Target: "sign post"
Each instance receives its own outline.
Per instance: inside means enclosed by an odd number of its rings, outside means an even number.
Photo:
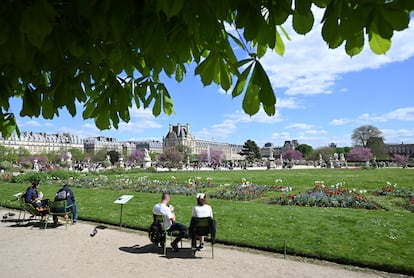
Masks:
[[[125,204],[135,196],[131,195],[123,195],[118,198],[118,199],[114,201],[115,204],[119,204],[121,205],[120,210],[120,230],[122,227],[122,219],[123,209],[123,205]]]

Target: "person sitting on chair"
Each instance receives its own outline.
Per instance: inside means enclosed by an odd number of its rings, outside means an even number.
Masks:
[[[192,217],[203,218],[209,217],[213,218],[213,212],[211,206],[207,204],[205,194],[201,193],[197,193],[197,205],[192,208]],[[199,250],[203,249],[204,245],[204,236],[200,236],[199,239],[200,241],[200,245],[196,248]]]
[[[25,195],[25,202],[28,203],[32,204],[36,209],[36,210],[41,211],[45,210],[48,205],[48,199],[44,200],[42,199],[43,195],[41,192],[38,192],[39,185],[39,181],[35,181],[33,182],[32,182],[31,186],[27,188]]]
[[[163,193],[162,195],[161,202],[153,206],[153,214],[158,215],[163,215],[164,219],[165,227],[162,227],[168,232],[179,231],[178,235],[171,244],[174,252],[178,252],[178,242],[180,242],[182,238],[186,237],[187,233],[187,226],[180,223],[176,222],[176,218],[173,206],[169,206],[168,204],[170,200],[170,193]]]
[[[65,184],[56,194],[55,201],[67,200],[66,201],[66,211],[70,210],[73,216],[73,224],[77,224],[78,214],[77,203],[76,203],[74,194],[73,193],[68,184]],[[58,220],[56,215],[53,218],[54,223],[57,223]]]

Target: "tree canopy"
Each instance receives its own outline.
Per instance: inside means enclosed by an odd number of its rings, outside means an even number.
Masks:
[[[414,10],[414,0],[372,0],[368,1],[346,0],[244,0],[213,0],[205,1],[183,0],[168,1],[164,0],[85,1],[81,0],[67,1],[55,0],[17,1],[7,0],[2,2],[0,10],[0,132],[7,138],[16,128],[15,111],[10,111],[10,99],[15,97],[23,99],[19,116],[54,118],[65,107],[72,116],[79,113],[76,103],[83,105],[81,113],[84,119],[93,119],[99,129],[117,128],[120,121],[130,121],[130,107],[151,108],[155,117],[163,113],[170,115],[174,112],[172,98],[161,77],[173,78],[179,82],[183,80],[191,63],[195,64],[195,74],[199,75],[204,86],[215,82],[234,97],[243,95],[242,109],[249,115],[254,115],[262,106],[267,115],[275,115],[276,97],[271,83],[259,60],[269,48],[282,56],[285,48],[284,42],[290,38],[282,25],[292,24],[293,30],[299,34],[309,33],[314,24],[313,10],[315,6],[324,9],[322,35],[329,48],[336,48],[344,44],[346,53],[351,56],[361,53],[366,37],[372,52],[382,54],[389,50],[394,32],[408,28],[410,11]],[[233,53],[235,44],[246,53],[241,60]]]
[[[257,159],[261,159],[261,153],[260,149],[256,143],[255,141],[249,139],[249,140],[246,141],[243,146],[239,153],[240,155],[244,156],[247,161],[253,161]]]
[[[377,127],[370,125],[364,125],[354,129],[351,138],[353,142],[354,146],[366,148],[367,144],[370,139],[373,140],[373,138],[378,138],[383,133]]]

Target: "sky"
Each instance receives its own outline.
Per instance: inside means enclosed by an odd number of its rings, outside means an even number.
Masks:
[[[329,49],[321,37],[320,12],[316,12],[317,16],[313,30],[305,36],[295,34],[291,29],[288,21],[285,26],[291,38],[286,44],[285,55],[281,57],[270,51],[260,60],[269,76],[277,97],[276,114],[270,118],[262,111],[251,117],[242,111],[242,96],[232,99],[230,88],[228,94],[215,85],[204,87],[199,77],[194,75],[194,66],[190,65],[183,83],[178,83],[174,80],[163,79],[174,101],[175,115],[154,117],[151,110],[131,110],[131,121],[127,123],[120,123],[119,128],[102,131],[96,128],[92,120],[83,120],[81,114],[82,106],[78,105],[78,115],[73,118],[64,108],[57,119],[48,120],[18,116],[21,109],[21,101],[17,99],[11,100],[11,111],[15,113],[20,131],[29,131],[53,133],[69,132],[85,138],[91,136],[101,136],[114,137],[119,141],[140,140],[160,140],[167,134],[169,124],[190,124],[191,135],[196,138],[238,144],[242,144],[248,139],[253,140],[261,147],[268,141],[279,147],[287,140],[298,140],[300,144],[307,144],[317,148],[334,143],[339,147],[352,146],[351,136],[354,129],[362,125],[373,125],[381,130],[386,143],[414,143],[414,21],[410,21],[410,28],[394,34],[392,45],[386,55],[377,55],[372,53],[366,41],[363,52],[351,58],[345,54],[344,45],[335,50]],[[235,53],[242,59],[246,54],[235,46]]]

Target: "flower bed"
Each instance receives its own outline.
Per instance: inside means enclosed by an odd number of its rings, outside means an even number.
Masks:
[[[273,191],[276,192],[287,192],[292,191],[292,188],[290,187],[279,185],[265,185],[251,184],[247,182],[243,182],[242,184],[229,188],[231,189],[226,189],[220,190],[216,192],[210,193],[210,198],[222,199],[229,200],[238,200],[245,201],[255,199],[262,196],[264,193]]]
[[[385,186],[384,186],[380,189],[374,192],[375,195],[382,196],[389,196],[405,198],[406,202],[397,204],[412,212],[414,212],[414,193],[412,190],[405,188],[401,188],[397,186],[397,183],[393,184],[387,181]]]
[[[375,209],[381,209],[380,205],[374,202],[369,201],[366,197],[356,192],[356,190],[348,190],[340,184],[328,186],[328,187],[318,183],[319,184],[315,184],[314,188],[304,193],[282,195],[278,198],[274,199],[269,202],[270,204],[289,205],[303,206],[322,207],[331,207],[352,208]]]

